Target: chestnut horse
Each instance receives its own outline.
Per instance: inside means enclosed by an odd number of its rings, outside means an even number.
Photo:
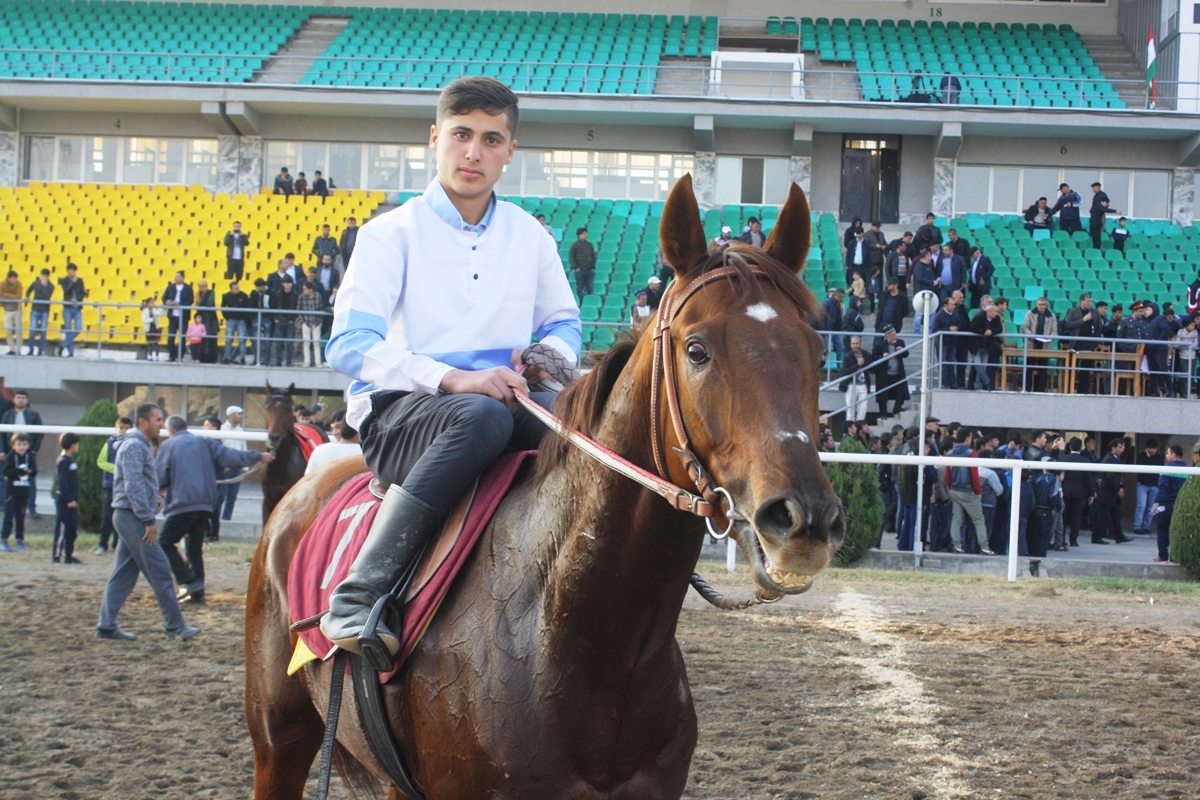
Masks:
[[[294,383],[286,389],[271,386],[269,381],[266,385],[268,393],[266,404],[266,426],[268,437],[268,450],[276,456],[275,460],[266,466],[261,484],[263,494],[262,517],[265,526],[273,510],[292,487],[304,476],[307,466],[307,461],[296,439],[293,401],[291,395],[294,390]]]
[[[698,723],[675,630],[705,534],[704,521],[675,509],[657,495],[596,463],[550,434],[533,473],[521,477],[501,506],[441,608],[395,681],[383,687],[389,720],[414,781],[430,800],[476,798],[678,798],[685,789]],[[817,301],[797,277],[808,252],[811,224],[807,199],[794,185],[764,251],[741,244],[710,255],[689,175],[675,185],[664,210],[661,234],[666,261],[676,266],[676,280],[661,302],[673,306],[706,271],[733,268],[694,293],[674,319],[669,367],[675,370],[679,410],[694,451],[713,480],[726,489],[741,514],[720,506],[713,525],[732,528],[761,593],[775,598],[804,591],[840,545],[845,527],[842,511],[817,457],[818,393],[822,340],[812,327]],[[285,673],[294,644],[285,590],[290,560],[320,508],[362,465],[348,458],[302,480],[275,510],[253,560],[248,591],[246,635],[246,713],[255,751],[255,799],[300,798],[312,762],[321,744],[331,666],[313,661],[290,679]],[[651,432],[660,430],[668,480],[682,487],[693,485],[675,450],[680,441],[664,404],[652,405],[657,338],[647,332],[639,341],[615,345],[592,372],[560,395],[555,408],[564,421],[646,470],[656,471]],[[353,779],[369,772],[387,785],[386,773],[355,724],[354,697],[343,695],[338,739]],[[391,786],[391,800],[405,796]]]

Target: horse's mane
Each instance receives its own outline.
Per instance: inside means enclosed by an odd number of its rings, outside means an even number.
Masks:
[[[757,293],[762,275],[752,271],[751,265],[759,266],[766,274],[766,279],[794,303],[809,324],[819,317],[817,300],[806,284],[790,269],[760,249],[742,245],[735,245],[725,250],[704,254],[694,269],[687,272],[688,276],[697,276],[725,266],[735,269],[740,280],[732,281],[737,287],[739,301]],[[626,337],[610,347],[595,368],[580,380],[563,390],[555,401],[554,411],[566,426],[591,437],[601,418],[611,390],[630,359],[637,341]],[[563,463],[572,446],[563,438],[552,434],[543,439],[533,480],[536,485]],[[663,302],[670,302],[674,293],[663,296]]]
[[[624,338],[611,346],[593,370],[565,389],[556,398],[553,412],[570,428],[590,436],[598,424],[612,388],[631,357],[636,343],[633,338]],[[538,484],[565,460],[572,446],[564,438],[554,434],[548,434],[543,440],[538,456],[534,482]]]

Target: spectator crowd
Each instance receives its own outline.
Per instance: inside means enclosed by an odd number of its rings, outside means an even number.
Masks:
[[[915,311],[913,298],[928,290],[936,300],[930,323],[932,334],[941,334],[936,356],[941,365],[937,375],[942,388],[986,390],[1005,389],[998,382],[1005,347],[1014,348],[1024,357],[1019,386],[1028,391],[1046,391],[1056,368],[1064,365],[1068,354],[1076,357],[1074,392],[1139,393],[1156,397],[1193,396],[1196,392],[1197,323],[1200,318],[1200,274],[1189,287],[1183,311],[1163,298],[1111,304],[1084,291],[1069,308],[1054,310],[1047,296],[1039,297],[1021,319],[1011,319],[1010,300],[993,294],[994,265],[981,246],[972,244],[953,227],[943,233],[931,212],[923,225],[889,242],[878,220],[866,228],[857,216],[843,234],[846,288],[831,288],[823,302],[820,324],[836,369],[840,369],[848,407],[855,408],[874,390],[883,390],[903,374],[903,366],[891,365],[881,372],[878,359],[888,353],[877,344],[888,331],[902,332],[911,315],[913,333],[921,334],[922,316]],[[1029,231],[1051,227],[1056,216],[1061,230],[1081,231],[1083,199],[1065,183],[1053,207],[1043,197],[1024,214]],[[1093,185],[1088,228],[1097,249],[1106,214],[1116,213],[1099,183]],[[855,335],[863,333],[869,314],[874,314],[875,344],[851,359],[844,357]],[[1110,374],[1117,363],[1126,363],[1142,380],[1112,383]],[[1123,216],[1112,233],[1115,248],[1123,249],[1130,234]],[[878,396],[881,414],[892,397]],[[1106,356],[1078,357],[1091,352]],[[850,413],[855,420],[866,414]]]
[[[912,551],[918,538],[926,551],[999,555],[1008,554],[1013,471],[988,465],[991,459],[1011,459],[1032,462],[1022,471],[1018,526],[1018,555],[1043,558],[1051,551],[1068,552],[1079,545],[1082,533],[1095,545],[1124,544],[1137,535],[1156,535],[1158,548],[1156,563],[1169,563],[1169,532],[1174,503],[1185,477],[1171,474],[1137,474],[1133,480],[1123,473],[1056,469],[1056,463],[1122,464],[1176,467],[1195,466],[1200,459],[1200,448],[1193,449],[1190,463],[1184,461],[1183,447],[1174,444],[1162,451],[1157,440],[1149,437],[1135,455],[1123,437],[1099,443],[1092,436],[1067,438],[1053,431],[989,433],[929,417],[922,428],[897,425],[874,436],[867,422],[847,422],[844,439],[855,439],[871,454],[946,456],[979,459],[977,468],[884,464],[876,465],[885,516],[875,546],[881,546],[883,534],[894,534],[900,551]],[[1137,495],[1131,535],[1122,529],[1121,512],[1126,496]],[[832,430],[825,428],[820,432],[820,449],[831,453],[839,447]],[[919,532],[916,524],[918,501],[924,509]],[[922,495],[918,490],[919,470],[925,471]]]
[[[222,240],[226,255],[223,281],[200,278],[193,283],[184,271],[177,271],[161,293],[142,299],[140,318],[146,360],[159,361],[317,367],[323,364],[323,348],[332,327],[332,305],[356,244],[359,229],[355,218],[349,218],[335,237],[330,225],[326,224],[299,263],[295,252],[284,253],[270,274],[249,279],[245,271],[254,236],[235,220]],[[17,272],[10,270],[0,286],[0,305],[3,309],[8,355],[74,357],[76,338],[82,330],[82,307],[89,293],[76,265],[68,262],[65,277],[53,282],[51,270],[46,267],[26,286]],[[62,322],[61,343],[55,353],[46,347],[51,311],[61,307]],[[223,330],[224,351],[217,344]]]

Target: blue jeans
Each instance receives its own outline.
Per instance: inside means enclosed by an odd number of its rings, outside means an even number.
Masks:
[[[238,342],[237,353],[237,359],[244,362],[246,350],[247,324],[245,320],[227,320],[226,327],[226,339],[224,355],[224,361],[230,361],[233,350],[233,342],[236,337]]]
[[[31,314],[31,328],[29,341],[30,355],[39,355],[43,354],[45,347],[47,330],[49,318],[49,310],[42,311],[34,310]]]
[[[916,514],[916,503],[907,503],[902,501],[899,505],[900,513],[898,548],[901,551],[912,551],[914,547]]]
[[[240,491],[241,482],[218,485],[218,503],[214,511],[222,521],[231,521],[233,509]],[[238,477],[243,472],[240,467],[227,468],[219,475],[219,479],[226,480]]]
[[[66,305],[62,311],[63,316],[64,338],[64,348],[70,356],[74,356],[74,342],[76,338],[82,330],[82,307]]]
[[[1136,507],[1134,519],[1134,530],[1146,532],[1151,530],[1152,521],[1151,511],[1157,495],[1157,485],[1149,486],[1138,483]]]
[[[270,364],[271,348],[272,322],[265,317],[260,317],[255,345],[255,352],[256,364],[260,366]]]

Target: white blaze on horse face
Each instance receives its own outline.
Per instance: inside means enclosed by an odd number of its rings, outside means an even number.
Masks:
[[[782,442],[794,439],[798,440],[803,443],[808,444],[810,440],[807,434],[802,430],[795,431],[780,431],[776,433],[776,438]]]
[[[768,303],[760,302],[746,308],[747,315],[761,322],[765,323],[778,317],[778,314]]]

